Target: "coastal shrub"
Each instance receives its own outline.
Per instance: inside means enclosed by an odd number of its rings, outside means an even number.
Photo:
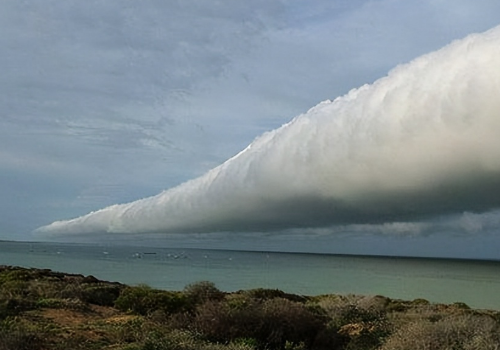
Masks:
[[[398,328],[398,329],[407,324],[413,323],[417,323],[423,320],[435,323],[444,319],[452,315],[462,315],[468,311],[467,309],[463,309],[460,305],[450,304],[450,305],[426,303],[416,303],[413,301],[409,302],[399,301],[400,304],[404,305],[401,312],[400,309],[389,308],[387,314],[394,325],[394,329]]]
[[[43,349],[42,341],[36,334],[32,333],[27,333],[21,330],[14,330],[16,331],[4,332],[0,332],[0,350],[32,350]]]
[[[4,319],[9,316],[15,316],[26,310],[28,310],[34,307],[34,305],[31,300],[16,297],[16,298],[0,300],[0,320]]]
[[[477,315],[469,314],[453,315],[453,314],[434,322],[428,319],[421,319],[404,325],[395,331],[386,341],[379,350],[398,350],[402,349],[425,350],[429,349],[438,350],[458,349],[465,350],[498,350],[500,347],[500,326],[493,318],[487,315]]]
[[[454,302],[456,303],[451,304],[455,307],[459,309],[468,310],[472,309],[465,303],[461,302]]]
[[[87,285],[82,289],[82,293],[81,297],[82,301],[93,304],[103,306],[113,306],[120,295],[121,287],[117,285],[112,285],[100,284],[94,285],[90,284],[92,285]]]
[[[411,301],[411,305],[415,305],[419,306],[422,305],[430,305],[430,302],[427,300],[422,298],[418,298],[416,299],[415,299]]]
[[[123,322],[115,323],[109,325],[111,328],[109,333],[113,335],[115,342],[124,343],[128,343],[143,342],[147,335],[152,331],[151,324],[147,323],[141,316],[137,316]]]
[[[40,298],[33,304],[33,308],[44,309],[63,309],[79,311],[88,311],[90,310],[87,304],[78,299],[70,299],[48,298]]]
[[[21,298],[36,301],[39,299],[78,299],[85,303],[89,303],[104,306],[113,306],[120,293],[124,286],[118,283],[107,282],[101,281],[92,276],[88,276],[60,273],[45,269],[30,269],[15,267],[2,266],[0,269],[0,299],[4,299]]]
[[[256,336],[260,343],[265,347],[280,349],[288,343],[289,346],[303,344],[307,347],[311,347],[317,336],[323,328],[323,321],[320,316],[310,311],[304,304],[281,298],[275,298],[263,301],[262,308],[261,323]]]
[[[43,270],[0,267],[0,350],[22,349],[70,349],[173,350],[403,350],[500,350],[500,312],[473,310],[461,303],[447,305],[430,303],[422,298],[411,301],[393,300],[380,296],[332,295],[309,297],[288,294],[280,290],[262,288],[232,293],[220,292],[212,282],[199,282],[186,286],[182,292],[156,290],[147,286],[129,287],[116,283],[100,281],[92,276],[70,275]],[[116,310],[92,307],[88,304],[111,306],[137,315],[120,313]]]
[[[277,298],[287,299],[291,301],[302,302],[307,302],[308,298],[300,295],[285,293],[284,291],[277,289],[258,288],[237,292],[240,293],[245,294],[252,298],[262,300],[266,300],[270,299]]]
[[[42,297],[50,298],[77,299],[83,302],[103,306],[113,306],[121,291],[124,288],[121,284],[108,282],[110,283],[100,281],[91,276],[86,277],[80,276],[67,276],[67,278],[51,281],[42,281],[31,284],[31,292]]]
[[[29,283],[24,281],[9,280],[2,283],[0,290],[0,298],[5,300],[17,298],[27,298],[29,295]]]
[[[353,307],[361,312],[365,311],[367,315],[373,313],[385,313],[391,302],[391,299],[381,296],[370,296],[348,295],[325,295],[313,298],[311,300],[315,306],[320,308],[327,315],[331,318],[337,318],[346,313],[346,310],[351,310]]]
[[[244,346],[252,348],[252,349],[257,347],[258,345],[257,341],[255,338],[251,338],[247,337],[248,338],[238,338],[232,341],[233,344],[238,345]]]
[[[41,298],[36,302],[35,306],[38,308],[55,308],[55,309],[59,308],[63,308],[67,306],[64,299],[48,298]]]
[[[184,310],[188,303],[186,296],[180,292],[164,291],[155,289],[142,285],[144,286],[128,287],[124,289],[114,303],[116,308],[122,311],[131,312],[142,315],[148,315],[157,310],[161,310],[167,314],[178,312]]]
[[[201,334],[207,339],[214,342],[227,342],[239,339],[254,339],[260,349],[283,349],[287,343],[289,348],[296,345],[304,344],[311,347],[324,325],[320,316],[312,312],[303,304],[280,298],[274,298],[262,301],[257,299],[251,298],[247,295],[234,295],[222,301],[209,301],[198,307],[193,324],[193,330]]]
[[[198,305],[203,303],[209,300],[220,300],[224,297],[224,293],[217,288],[214,283],[207,281],[202,281],[193,283],[186,286],[183,291],[184,294],[187,298],[191,306]]]
[[[299,342],[301,343],[296,344],[292,342],[286,341],[284,348],[284,350],[306,350],[308,349],[305,344],[304,342]]]
[[[262,300],[266,300],[276,298],[282,298],[285,296],[285,292],[282,291],[278,289],[273,289],[258,288],[254,289],[251,289],[243,292],[246,294],[250,297],[253,298]]]
[[[388,298],[377,296],[337,295],[325,295],[313,299],[317,308],[329,319],[326,328],[319,337],[317,342],[323,344],[323,348],[334,349],[345,349],[362,350],[375,349],[381,344],[391,331],[391,325],[386,313],[386,309],[389,302]],[[329,343],[329,347],[325,346]]]
[[[165,334],[158,332],[151,332],[147,335],[145,340],[142,345],[141,350],[183,350],[200,349],[200,342],[196,340],[193,336],[186,332],[178,331],[174,331],[169,334]]]
[[[6,319],[0,322],[0,350],[36,350],[44,348],[44,343],[42,338],[35,331],[28,328],[24,324],[13,319]]]
[[[8,317],[17,313],[15,309],[16,308],[12,309],[12,304],[11,304],[10,300],[0,300],[0,321],[1,321]]]
[[[81,334],[73,334],[69,337],[60,337],[56,344],[51,344],[50,350],[78,350],[76,349],[83,350],[90,350],[105,349],[107,345],[106,344],[98,343],[97,344],[93,341],[88,339],[88,338]],[[116,349],[121,349],[120,347]]]
[[[214,343],[208,342],[198,338],[189,332],[180,330],[175,330],[164,334],[154,332],[149,334],[144,342],[138,348],[127,348],[130,350],[134,349],[141,350],[255,350],[255,348],[250,344],[243,342]]]
[[[250,295],[239,293],[233,293],[235,294],[230,294],[226,296],[224,300],[227,306],[231,309],[236,310],[248,308],[255,308],[259,307],[259,303],[262,302],[258,300],[249,296]]]
[[[373,296],[363,296],[358,299],[355,304],[358,308],[369,311],[374,312],[385,312],[386,308],[390,301],[390,299],[386,297],[378,295]]]
[[[0,285],[6,282],[13,281],[28,281],[32,279],[32,275],[29,270],[21,268],[11,267],[4,267],[0,274]]]
[[[190,327],[191,330],[202,335],[205,339],[215,342],[226,342],[237,339],[246,338],[253,338],[256,330],[259,326],[261,313],[261,309],[257,302],[249,298],[244,302],[235,304],[222,301],[208,301],[197,307],[195,316]]]
[[[390,324],[384,312],[376,308],[364,309],[355,305],[349,304],[341,307],[329,323],[329,328],[336,332],[340,336],[342,348],[348,350],[363,350],[376,349],[384,340],[390,332]]]
[[[27,285],[26,289],[29,296],[34,299],[45,298],[61,298],[61,291],[64,287],[64,283],[58,280],[54,281],[42,280],[32,280]]]
[[[23,282],[39,281],[43,280],[48,282],[61,281],[63,280],[65,276],[69,276],[69,274],[54,272],[48,269],[36,269],[26,268],[14,266],[0,266],[0,285],[5,282],[12,281],[25,281]],[[71,275],[74,276],[81,276],[79,275]]]
[[[333,317],[331,322],[335,324],[339,327],[350,324],[357,323],[372,323],[385,318],[385,313],[375,310],[368,309],[368,310],[360,308],[355,305],[347,305],[338,310],[338,314]]]

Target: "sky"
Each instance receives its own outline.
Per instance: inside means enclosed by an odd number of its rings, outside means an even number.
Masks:
[[[229,1],[65,1],[1,1],[0,5],[0,61],[4,71],[0,76],[0,239],[110,240],[126,243],[154,240],[174,244],[322,252],[500,258],[494,247],[500,243],[500,206],[494,194],[498,187],[498,143],[499,117],[493,96],[500,86],[486,83],[493,63],[481,59],[493,51],[478,44],[477,55],[463,56],[460,46],[417,61],[432,68],[420,70],[419,65],[405,64],[467,35],[486,31],[500,24],[500,4],[494,0],[422,1]],[[122,205],[93,216],[90,223],[41,232],[54,221],[73,219],[112,205],[136,202],[124,217]],[[390,102],[377,102],[377,92],[397,91]],[[470,120],[470,111],[483,106],[485,116]],[[451,107],[444,106],[444,99],[467,96]],[[393,129],[386,128],[402,114],[406,121]],[[411,184],[413,192],[399,192]],[[423,92],[415,103],[414,92]],[[479,146],[470,140],[485,140]]]

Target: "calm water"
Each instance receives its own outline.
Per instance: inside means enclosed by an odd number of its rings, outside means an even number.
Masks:
[[[276,288],[292,293],[314,295],[330,293],[380,295],[404,299],[424,298],[434,302],[450,303],[460,301],[476,308],[500,309],[500,261],[482,261],[400,258],[283,253],[190,249],[121,247],[43,243],[0,242],[0,265],[15,265],[27,267],[44,268],[65,272],[93,275],[97,278],[129,284],[146,284],[157,288],[179,290],[189,283],[205,280],[213,281],[221,290],[228,291],[261,287]]]

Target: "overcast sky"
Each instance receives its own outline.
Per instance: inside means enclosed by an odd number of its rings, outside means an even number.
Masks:
[[[278,128],[322,101],[335,98],[384,76],[393,68],[472,33],[485,31],[500,24],[500,4],[497,0],[415,1],[382,0],[268,1],[191,1],[102,1],[45,0],[41,1],[0,1],[0,62],[3,69],[0,78],[0,239],[32,239],[32,230],[55,221],[74,218],[113,204],[129,202],[157,194],[203,174],[237,154],[264,132]],[[323,248],[326,240],[334,252],[351,252],[360,243],[371,246],[358,251],[386,254],[392,248],[408,254],[495,256],[490,243],[498,241],[497,233],[500,220],[495,208],[469,214],[458,210],[453,217],[433,218],[431,222],[398,220],[375,226],[367,224],[316,230],[312,233]],[[276,248],[290,245],[304,233],[293,230],[276,234],[269,244]],[[434,233],[430,227],[454,232],[455,244]],[[252,234],[242,232],[240,240],[255,245]],[[205,239],[216,242],[226,238],[216,234]],[[456,233],[455,227],[465,228],[464,233]],[[203,240],[205,235],[188,237]]]

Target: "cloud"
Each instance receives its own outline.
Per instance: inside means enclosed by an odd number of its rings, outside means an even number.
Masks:
[[[152,0],[142,3],[128,0],[90,1],[85,2],[48,0],[41,2],[0,2],[0,63],[4,71],[0,76],[0,172],[15,171],[42,187],[46,185],[46,173],[51,186],[66,189],[66,211],[45,209],[61,199],[50,191],[44,192],[45,196],[31,199],[28,212],[26,204],[18,195],[2,196],[2,205],[15,212],[24,213],[23,229],[12,230],[9,216],[0,219],[0,232],[16,239],[22,239],[37,226],[60,217],[72,217],[117,202],[124,202],[154,193],[202,174],[235,152],[234,143],[239,150],[259,133],[241,136],[239,143],[221,138],[219,128],[213,120],[198,118],[199,113],[190,108],[190,98],[226,75],[234,60],[250,51],[263,40],[268,29],[280,25],[283,8],[282,2],[255,1],[251,3],[227,1],[207,1],[189,0],[178,2]],[[0,193],[23,192],[24,181],[0,182]],[[121,186],[127,191],[102,191],[93,199],[81,200],[90,189]],[[212,146],[219,141],[226,154]]]
[[[483,33],[472,35],[394,69],[385,77],[370,85],[362,86],[335,100],[323,102],[279,128],[262,135],[243,151],[203,176],[151,197],[126,204],[114,205],[72,220],[56,222],[38,229],[38,233],[49,234],[194,232],[272,230],[299,227],[397,222],[426,218],[466,211],[486,211],[500,206],[500,117],[500,70],[500,26]]]
[[[2,96],[0,100],[6,107],[6,117],[19,124],[34,122],[51,124],[54,131],[71,130],[93,142],[95,129],[99,127],[101,143],[116,144],[118,131],[128,133],[129,144],[135,145],[145,139],[165,141],[169,123],[177,119],[176,107],[201,84],[223,75],[235,57],[245,53],[259,41],[267,28],[278,24],[282,6],[279,2],[270,5],[260,0],[252,4],[237,4],[230,2],[210,2],[196,1],[174,2],[152,1],[146,6],[133,1],[85,2],[70,0],[62,4],[57,1],[49,0],[28,5],[21,2],[2,4],[0,44],[8,53],[0,57],[0,63],[6,68],[0,79]],[[234,40],[234,33],[238,33],[238,40]]]

